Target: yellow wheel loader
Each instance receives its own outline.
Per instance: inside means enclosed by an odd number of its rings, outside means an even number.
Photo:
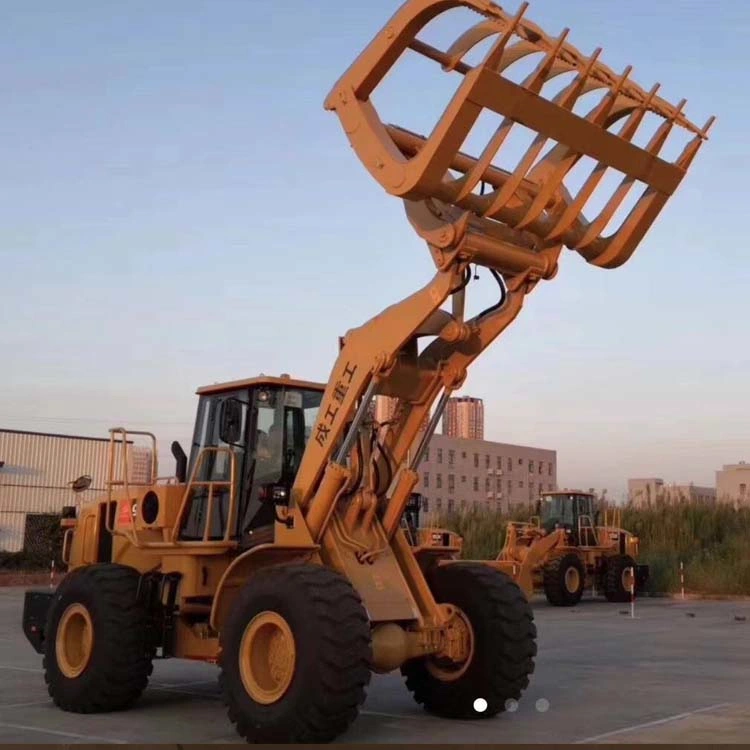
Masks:
[[[520,12],[512,15],[487,0],[407,0],[332,87],[324,106],[336,114],[356,157],[388,194],[403,199],[408,221],[427,245],[437,272],[425,286],[344,335],[327,383],[321,386],[288,378],[263,377],[201,388],[190,455],[176,447],[177,481],[160,480],[154,464],[150,483],[136,486],[129,481],[129,442],[135,435],[120,428],[111,432],[112,465],[106,494],[66,520],[64,553],[70,570],[55,591],[27,593],[23,622],[28,639],[44,657],[45,679],[54,703],[70,712],[112,711],[132,705],[146,687],[154,659],[171,657],[216,663],[229,716],[241,736],[252,742],[325,742],[340,736],[357,716],[371,673],[400,670],[415,700],[436,715],[458,719],[488,719],[522,696],[534,668],[536,633],[529,603],[511,577],[486,566],[452,560],[441,566],[439,550],[414,554],[401,521],[418,479],[417,467],[449,396],[464,383],[470,365],[512,322],[536,285],[555,276],[564,246],[598,267],[615,268],[628,259],[686,173],[706,134],[672,104],[601,63],[599,51],[584,55],[566,40],[567,31],[553,39]],[[395,64],[406,53],[418,56],[456,90],[428,136],[382,121],[371,97]],[[433,19],[460,6],[470,11],[471,25],[445,50],[419,36]],[[487,268],[498,286],[497,302],[470,317],[465,311],[475,281],[471,266]],[[519,123],[536,136],[514,170],[498,166],[496,158],[509,132]],[[610,168],[623,178],[599,213],[587,220],[581,210]],[[462,145],[482,112],[498,118],[484,151],[472,157]],[[380,430],[368,417],[371,400],[380,394],[397,398],[397,416]],[[690,140],[674,163],[658,155],[672,130],[687,133]],[[639,185],[642,192],[621,226],[603,234],[630,188]],[[579,188],[565,187],[563,178],[586,156],[594,166]],[[662,123],[647,143],[638,146],[632,139],[647,112]],[[508,73],[522,58],[533,70],[518,83]],[[575,112],[575,105],[592,93],[597,100],[589,111]],[[422,421],[437,400],[426,432],[417,440]],[[481,713],[473,707],[480,697],[487,705]]]
[[[407,538],[417,559],[429,561],[431,559],[438,564],[446,564],[450,561],[460,559],[463,542],[461,535],[448,529],[431,526],[421,527],[420,522],[420,510],[424,499],[420,493],[412,493],[405,509],[403,524]]]
[[[618,509],[603,511],[595,509],[595,495],[575,490],[542,493],[538,506],[539,514],[527,522],[509,522],[504,546],[497,558],[500,569],[509,570],[529,598],[535,591],[543,591],[550,604],[557,606],[574,606],[580,601],[586,589],[593,589],[612,602],[626,602],[646,583],[649,573],[648,566],[637,563],[639,539],[620,527],[620,514]]]

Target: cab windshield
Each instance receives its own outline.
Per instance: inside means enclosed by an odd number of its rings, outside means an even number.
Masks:
[[[230,535],[238,536],[255,527],[273,523],[273,505],[262,502],[267,489],[280,485],[288,489],[292,486],[303,456],[307,440],[315,423],[322,398],[322,391],[273,385],[263,385],[202,396],[199,403],[188,473],[198,484],[190,489],[189,510],[184,519],[180,539],[193,540],[203,538],[207,521],[205,515],[208,508],[208,482],[215,482],[210,512],[208,540],[221,538],[228,522],[230,487],[232,480],[237,506],[236,524]]]
[[[578,519],[585,514],[589,519],[592,524],[594,519],[593,498],[589,495],[585,495],[573,493],[554,493],[541,495],[540,519],[542,527],[549,531],[558,526],[575,530],[578,525]]]
[[[240,536],[250,530],[273,523],[274,513],[273,504],[262,501],[269,488],[280,486],[290,491],[302,460],[306,445],[316,420],[323,394],[319,391],[274,386],[259,388],[255,393],[253,423],[254,434],[247,466],[238,495],[239,501]]]
[[[574,522],[573,511],[573,501],[574,495],[550,494],[552,495],[542,495],[541,500],[541,523],[544,528],[553,527],[558,524],[561,526],[568,525],[573,526]]]
[[[255,462],[253,484],[263,485],[293,480],[302,458],[308,437],[315,422],[322,397],[322,392],[294,389],[265,388],[258,391],[256,402],[257,408],[254,458]]]

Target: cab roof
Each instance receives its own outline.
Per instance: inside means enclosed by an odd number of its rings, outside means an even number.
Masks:
[[[326,384],[295,379],[285,373],[279,376],[267,376],[263,374],[251,378],[212,384],[198,388],[196,392],[199,395],[211,394],[255,386],[283,386],[323,392],[326,388]]]

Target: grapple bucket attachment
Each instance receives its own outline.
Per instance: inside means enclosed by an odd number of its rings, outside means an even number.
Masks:
[[[657,95],[658,84],[647,91],[630,80],[630,67],[617,74],[599,60],[601,49],[586,56],[566,41],[567,29],[554,39],[524,17],[526,3],[513,16],[487,0],[407,0],[338,81],[326,100],[326,109],[335,110],[358,157],[387,192],[411,202],[427,201],[440,207],[436,214],[453,221],[462,216],[473,225],[474,235],[489,238],[511,234],[514,245],[538,250],[565,245],[599,267],[617,267],[630,257],[684,176],[707,133],[713,117],[700,129],[683,115],[684,100],[674,106]],[[396,125],[383,123],[371,99],[372,94],[407,48],[437,63],[445,73],[463,76],[454,95],[428,137],[422,136]],[[484,17],[462,33],[447,50],[439,50],[416,36],[438,15],[458,7],[469,8]],[[537,134],[513,171],[499,168],[495,162],[516,123]],[[483,110],[490,110],[503,118],[483,150],[475,156],[462,152],[462,146]],[[589,219],[582,213],[609,168],[624,176],[596,216]],[[658,156],[675,126],[693,134],[679,157],[672,163]],[[607,237],[602,234],[637,182],[643,191],[619,228]],[[584,155],[596,164],[574,195],[562,182]],[[536,54],[539,63],[522,83],[515,83],[503,73],[518,60]],[[663,120],[644,148],[632,140],[648,111]],[[592,92],[602,92],[597,104],[585,115],[575,114],[574,107],[581,97]],[[571,82],[550,98],[544,98],[545,85],[565,73],[574,73]],[[480,63],[471,66],[465,59],[479,43],[490,44]]]

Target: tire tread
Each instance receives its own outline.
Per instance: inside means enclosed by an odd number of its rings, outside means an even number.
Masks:
[[[562,569],[575,560],[578,564],[579,573],[585,582],[585,571],[579,557],[573,553],[552,558],[545,566],[543,573],[543,585],[547,601],[554,606],[575,606],[581,600],[585,584],[581,586],[581,590],[576,594],[571,594],[565,589],[562,579]]]
[[[316,662],[317,671],[315,689],[304,690],[304,699],[283,726],[257,726],[249,716],[245,716],[233,688],[234,681],[230,676],[231,666],[220,658],[220,683],[223,700],[239,735],[251,743],[327,743],[343,733],[356,718],[366,695],[365,691],[371,675],[370,624],[360,598],[348,581],[335,572],[325,567],[305,564],[289,564],[263,570],[264,583],[294,596],[304,596],[315,612],[315,627],[318,631]],[[254,598],[254,581],[250,579],[238,596],[234,609],[240,611]],[[236,635],[226,636],[227,629],[222,631],[222,639]]]
[[[94,672],[89,673],[89,688],[83,693],[72,688],[71,683],[57,669],[54,651],[55,637],[51,627],[58,619],[54,605],[51,609],[46,630],[49,634],[43,662],[45,680],[49,694],[57,706],[65,711],[77,713],[97,713],[121,710],[133,704],[145,689],[153,669],[154,650],[147,643],[148,615],[138,601],[136,595],[140,574],[133,568],[111,563],[101,563],[78,568],[67,575],[58,588],[58,594],[65,595],[69,590],[78,588],[96,598],[98,613],[94,636],[96,642],[104,645],[92,654]]]
[[[413,693],[414,700],[428,711],[445,718],[462,719],[488,718],[505,710],[509,700],[518,700],[528,684],[535,667],[534,659],[537,653],[536,638],[537,633],[531,608],[522,591],[514,581],[504,574],[481,564],[461,563],[435,569],[431,582],[440,601],[446,601],[451,597],[439,597],[442,590],[462,591],[471,598],[473,610],[478,613],[481,629],[493,634],[493,648],[486,654],[487,668],[469,678],[473,665],[465,675],[451,683],[440,682],[428,672],[422,659],[407,662],[402,668],[408,690]],[[473,707],[476,697],[483,697],[488,703],[488,709],[479,715]]]

